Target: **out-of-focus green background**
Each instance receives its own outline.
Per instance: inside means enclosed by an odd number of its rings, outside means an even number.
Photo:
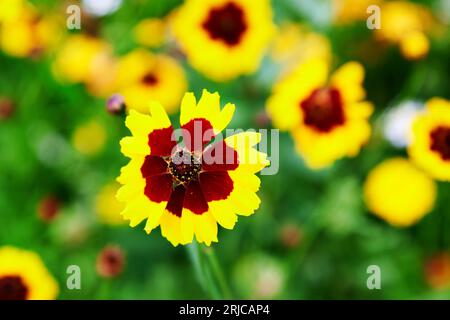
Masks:
[[[212,244],[234,298],[331,299],[450,298],[450,291],[433,289],[426,281],[425,265],[433,255],[450,250],[450,183],[438,183],[438,200],[433,211],[416,225],[405,229],[394,228],[369,213],[362,199],[362,186],[368,172],[381,161],[396,155],[406,156],[405,150],[393,148],[383,137],[380,130],[382,116],[386,109],[404,99],[426,100],[435,95],[450,99],[450,32],[447,28],[438,40],[432,39],[432,48],[427,58],[414,62],[406,61],[394,46],[370,61],[365,61],[360,49],[372,36],[364,21],[342,26],[323,23],[328,13],[324,10],[322,19],[314,18],[311,10],[296,5],[296,1],[276,0],[272,2],[277,25],[286,20],[304,23],[331,40],[334,58],[338,64],[355,59],[364,63],[367,73],[365,85],[369,100],[375,103],[376,111],[371,120],[374,130],[371,141],[356,158],[339,160],[329,169],[318,171],[309,170],[294,150],[292,138],[286,133],[280,134],[280,162],[278,175],[262,176],[261,207],[253,216],[240,218],[234,230],[219,229],[219,242]],[[127,159],[120,153],[119,140],[129,134],[124,125],[124,117],[111,115],[105,111],[105,100],[90,96],[82,85],[64,85],[55,80],[51,71],[51,55],[36,59],[14,58],[0,52],[0,96],[7,96],[16,104],[12,116],[0,122],[0,245],[8,244],[37,252],[60,284],[60,299],[185,299],[210,298],[198,281],[186,247],[174,247],[156,230],[148,237],[142,227],[110,226],[98,222],[95,205],[96,197],[101,188],[115,179]],[[257,116],[263,111],[272,81],[268,76],[272,62],[266,57],[258,73],[223,84],[209,81],[183,61],[190,89],[199,97],[203,88],[220,92],[222,102],[233,102],[238,106],[230,127],[245,128],[270,127],[270,123],[261,124]],[[111,43],[119,56],[137,47],[131,35],[132,28],[143,18],[164,16],[182,1],[147,1],[131,0],[125,2],[116,13],[99,19],[101,24],[100,35]],[[95,119],[106,128],[107,140],[102,152],[92,157],[82,156],[70,143],[76,127]],[[126,256],[125,270],[118,278],[104,279],[97,274],[95,266],[98,253],[108,244],[120,245]],[[39,202],[50,193],[61,201],[61,208],[57,218],[49,224],[44,222],[36,215]],[[82,274],[82,290],[66,289],[66,267],[74,264],[80,266]],[[382,271],[382,290],[368,290],[366,267],[378,264]],[[62,1],[33,1],[42,10],[55,10]],[[431,8],[437,8],[441,1],[420,1]]]

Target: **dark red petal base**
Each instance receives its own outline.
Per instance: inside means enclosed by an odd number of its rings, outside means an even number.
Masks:
[[[238,5],[232,2],[230,2],[221,7],[211,9],[207,18],[202,25],[212,39],[220,40],[230,46],[233,46],[238,44],[247,28],[244,12]]]
[[[440,126],[433,130],[430,135],[431,139],[431,150],[438,152],[443,160],[448,161],[450,161],[450,127],[446,127]]]
[[[0,277],[0,300],[26,300],[28,293],[28,289],[20,276],[13,275],[9,276],[4,276]]]
[[[321,88],[313,91],[309,97],[300,103],[300,107],[304,116],[304,124],[309,126],[321,132],[328,132],[336,127],[344,124],[345,120],[343,105],[343,103],[340,92],[334,88]]]

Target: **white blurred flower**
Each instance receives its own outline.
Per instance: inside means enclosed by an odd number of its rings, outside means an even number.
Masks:
[[[273,299],[280,296],[282,294],[286,281],[286,271],[281,262],[269,255],[261,253],[253,253],[253,254],[245,256],[238,261],[235,266],[233,278],[233,281],[237,291],[244,299]]]
[[[290,9],[294,10],[295,12],[304,16],[309,20],[312,25],[320,26],[324,27],[329,25],[331,21],[332,17],[332,9],[331,2],[327,0],[304,0],[300,1],[296,0],[288,0],[288,4],[290,5]]]
[[[410,142],[413,121],[419,112],[420,113],[423,108],[423,104],[419,102],[415,101],[405,101],[388,111],[385,117],[385,122],[383,128],[383,133],[385,138],[394,146],[398,148],[403,148],[408,146]]]
[[[282,291],[284,284],[284,275],[281,269],[276,265],[269,265],[262,269],[257,273],[256,290],[256,297],[264,299],[269,299],[274,297],[278,295]]]
[[[122,0],[83,0],[82,3],[83,10],[92,15],[97,16],[104,16],[112,13],[118,10],[122,3]]]

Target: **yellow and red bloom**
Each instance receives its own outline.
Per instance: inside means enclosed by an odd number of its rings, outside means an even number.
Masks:
[[[172,113],[176,112],[182,97],[187,88],[187,82],[184,71],[177,61],[170,57],[165,55],[156,55],[143,49],[136,49],[120,59],[117,71],[117,91],[123,95],[125,99],[125,104],[128,109],[134,109],[144,113],[148,113],[148,101],[155,100],[160,102],[165,107],[167,112]]]
[[[57,283],[48,271],[40,258],[36,253],[8,246],[0,247],[0,300],[52,300],[56,298],[59,290]]]
[[[364,186],[364,194],[366,204],[370,211],[390,224],[399,227],[407,227],[412,225],[420,220],[433,209],[437,194],[436,186],[433,180],[407,160],[402,158],[394,158],[385,161],[380,164],[371,171],[368,176]]]
[[[446,181],[450,181],[450,101],[439,98],[434,98],[427,102],[426,109],[422,114],[418,115],[413,124],[412,141],[408,149],[409,154],[412,160],[419,166],[428,172],[435,179]]]
[[[192,93],[186,93],[182,101],[180,121],[184,146],[179,145],[173,138],[174,129],[163,107],[155,101],[150,104],[150,115],[144,115],[132,109],[126,120],[126,124],[133,134],[121,141],[122,153],[132,160],[122,169],[118,181],[123,184],[117,195],[118,199],[127,203],[122,215],[125,219],[130,220],[130,226],[134,227],[147,218],[145,229],[147,234],[160,225],[162,235],[174,245],[191,243],[195,234],[197,241],[209,245],[213,242],[217,242],[217,222],[225,228],[232,229],[237,221],[237,215],[251,215],[259,206],[260,200],[256,194],[261,181],[255,174],[269,164],[266,155],[253,148],[261,139],[257,133],[241,133],[210,143],[230,122],[236,106],[228,104],[220,111],[220,98],[218,93],[211,94],[205,90],[198,104]]]
[[[254,73],[259,65],[265,50],[268,45],[275,30],[272,20],[272,9],[268,0],[253,1],[249,0],[213,0],[209,1],[197,0],[189,0],[175,13],[172,19],[173,31],[191,65],[208,77],[216,81],[228,81],[238,76]]]
[[[289,130],[294,138],[297,150],[311,168],[318,169],[331,165],[334,161],[346,156],[356,156],[363,144],[367,142],[371,133],[371,128],[368,121],[373,109],[371,103],[364,101],[365,91],[362,85],[364,77],[364,69],[358,62],[350,62],[340,67],[328,80],[329,64],[325,59],[318,58],[308,60],[302,63],[291,73],[283,78],[274,86],[272,95],[267,101],[267,109],[275,126],[282,130]]]

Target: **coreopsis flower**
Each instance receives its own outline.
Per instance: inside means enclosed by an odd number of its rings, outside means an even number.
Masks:
[[[372,170],[368,176],[364,186],[364,193],[366,204],[370,211],[377,216],[383,219],[393,226],[402,227],[407,227],[413,225],[421,219],[433,209],[436,198],[436,186],[434,181],[407,160],[402,158],[394,158],[385,161]]]
[[[98,122],[94,120],[92,120],[76,128],[75,132],[73,133],[72,140],[72,144],[77,151],[84,155],[91,156],[96,154],[100,152],[103,148],[107,137],[105,128]]]
[[[8,246],[0,247],[0,300],[52,300],[56,298],[58,294],[58,284],[46,268],[40,257],[36,253]]]
[[[18,18],[26,8],[29,4],[24,0],[0,0],[0,23],[7,21],[13,20]]]
[[[125,261],[125,255],[123,251],[119,246],[113,245],[108,245],[98,254],[96,262],[96,270],[99,275],[106,278],[113,278],[119,276],[123,272]]]
[[[373,109],[372,104],[364,100],[365,92],[362,86],[364,75],[364,68],[358,62],[350,62],[338,68],[328,80],[329,66],[327,60],[320,59],[309,59],[301,64],[291,73],[285,76],[274,86],[272,94],[267,103],[267,110],[275,126],[280,129],[290,131],[295,141],[297,150],[310,168],[319,169],[331,165],[335,160],[348,156],[356,156],[363,144],[367,142],[371,133],[371,128],[368,121]]]
[[[155,18],[149,18],[141,21],[137,24],[133,30],[134,37],[136,41],[139,45],[150,47],[150,48],[159,47],[164,43],[167,31],[168,24],[166,20]]]
[[[53,62],[52,68],[56,78],[63,82],[74,83],[81,83],[85,84],[90,93],[96,96],[105,97],[113,93],[115,84],[114,80],[115,76],[116,61],[113,55],[112,47],[104,40],[89,35],[79,34],[68,36],[59,49]]]
[[[121,225],[125,223],[125,220],[122,218],[121,213],[124,208],[124,204],[118,201],[115,196],[120,186],[116,183],[111,183],[104,186],[100,191],[96,198],[96,211],[100,221],[106,224],[111,225]]]
[[[375,35],[377,39],[386,42],[399,45],[402,54],[406,59],[415,60],[425,57],[428,53],[430,44],[427,35],[433,24],[433,17],[430,11],[425,7],[414,3],[403,1],[390,1],[384,2],[381,6],[381,28],[375,30]]]
[[[409,154],[412,160],[419,166],[429,173],[435,179],[446,181],[450,181],[450,101],[439,98],[434,98],[426,103],[426,110],[415,119],[413,126],[412,141],[408,149]]]
[[[260,204],[260,200],[256,194],[260,184],[259,178],[254,175],[269,164],[265,154],[253,148],[260,140],[260,134],[247,132],[239,133],[221,140],[211,142],[230,122],[234,112],[235,106],[229,103],[220,109],[219,93],[210,94],[205,89],[198,104],[192,93],[186,93],[181,103],[180,125],[183,130],[183,144],[177,143],[173,136],[175,132],[163,107],[158,102],[152,102],[149,107],[150,115],[144,115],[132,109],[125,123],[133,135],[125,138],[121,141],[122,153],[132,159],[121,171],[118,181],[123,184],[117,195],[118,199],[126,203],[126,208],[122,213],[123,217],[130,221],[130,226],[134,227],[146,219],[145,231],[149,233],[160,225],[162,235],[174,245],[191,243],[195,234],[197,241],[209,245],[213,242],[217,242],[218,222],[223,228],[232,229],[237,221],[237,214],[247,216],[253,214]]]
[[[249,0],[213,0],[209,1],[197,0],[187,0],[174,14],[172,21],[173,31],[191,65],[206,76],[216,81],[228,81],[238,76],[254,73],[257,69],[263,56],[264,52],[270,41],[275,29],[272,19],[272,9],[268,0],[253,1]]]
[[[63,24],[59,18],[55,16],[40,14],[30,3],[23,3],[15,8],[14,4],[12,9],[7,11],[1,24],[0,33],[0,48],[9,55],[17,57],[36,57],[54,47],[58,41],[62,33]]]
[[[117,75],[117,91],[124,96],[126,105],[128,109],[134,109],[141,112],[148,113],[148,101],[153,100],[160,101],[169,113],[176,112],[182,97],[187,87],[187,82],[184,71],[177,61],[170,57],[162,54],[157,55],[142,49],[137,49],[121,58],[118,64]]]

